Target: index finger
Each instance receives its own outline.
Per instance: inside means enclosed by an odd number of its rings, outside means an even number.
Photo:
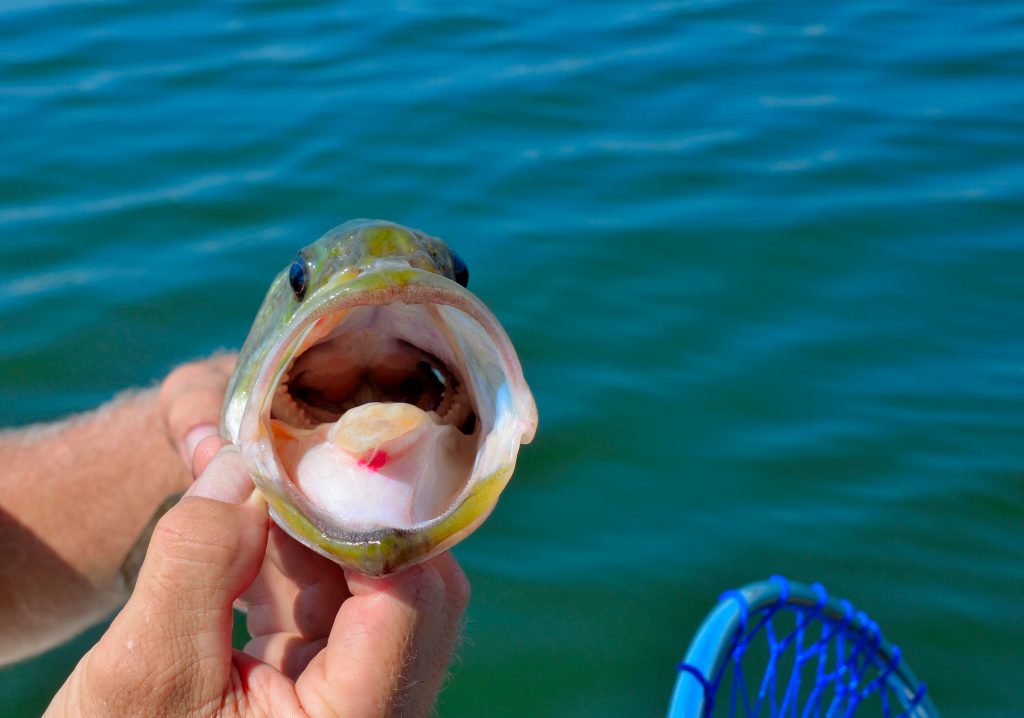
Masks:
[[[185,456],[184,439],[189,430],[201,424],[218,424],[227,385],[237,360],[237,355],[233,353],[217,354],[208,359],[182,365],[171,372],[161,385],[159,401],[161,414],[171,441],[180,451],[187,464],[191,457]]]

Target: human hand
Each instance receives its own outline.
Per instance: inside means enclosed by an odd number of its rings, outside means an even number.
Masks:
[[[177,449],[186,468],[192,463],[195,447],[203,439],[217,434],[226,388],[237,361],[237,353],[218,353],[209,358],[192,362],[179,366],[167,376],[161,384],[159,401],[161,415],[170,441]],[[206,461],[212,458],[211,454],[205,457]]]
[[[254,489],[237,448],[225,447],[205,466],[197,450],[197,468],[204,469],[186,496],[157,526],[133,596],[98,643],[85,656],[51,703],[46,716],[105,718],[117,716],[425,716],[431,709],[453,649],[469,592],[468,582],[452,556],[447,553],[395,576],[375,580],[341,568],[270,528],[264,501]],[[249,607],[249,629],[254,638],[243,652],[231,650],[232,603],[244,593]],[[204,442],[210,449],[219,439],[211,438]]]

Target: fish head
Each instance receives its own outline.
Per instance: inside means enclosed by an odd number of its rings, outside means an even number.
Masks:
[[[301,543],[341,564],[371,575],[386,575],[439,554],[472,532],[490,513],[513,472],[519,447],[533,439],[537,423],[536,407],[510,339],[489,309],[467,289],[469,271],[460,257],[441,240],[394,223],[360,219],[339,226],[299,252],[290,266],[273,281],[242,350],[225,398],[221,433],[238,446],[275,522]]]

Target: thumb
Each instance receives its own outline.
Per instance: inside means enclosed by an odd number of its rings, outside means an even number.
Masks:
[[[231,655],[232,603],[257,576],[265,552],[268,524],[266,506],[252,483],[237,446],[222,447],[181,501],[158,522],[132,596],[112,627],[113,641],[128,637],[135,648],[132,659],[143,664],[136,667],[152,675],[177,676],[180,684],[173,689],[180,699],[186,696],[203,704],[222,692],[230,675]]]

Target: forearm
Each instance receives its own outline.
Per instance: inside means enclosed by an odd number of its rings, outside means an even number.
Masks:
[[[184,490],[192,480],[161,420],[157,389],[123,395],[99,409],[53,425],[41,425],[0,433],[0,626],[0,664],[21,658],[63,641],[115,609],[128,594],[119,569],[160,503],[170,494]]]

